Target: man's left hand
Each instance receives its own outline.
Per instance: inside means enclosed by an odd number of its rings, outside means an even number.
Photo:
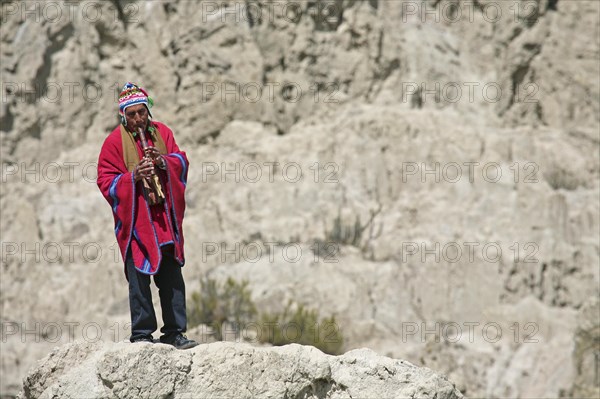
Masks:
[[[145,149],[145,155],[151,159],[155,165],[159,166],[160,167],[164,167],[164,162],[165,162],[157,148],[152,146],[150,146]]]

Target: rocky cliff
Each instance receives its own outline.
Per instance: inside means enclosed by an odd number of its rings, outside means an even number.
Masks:
[[[417,367],[407,362],[383,357],[367,349],[357,349],[337,357],[326,355],[314,348],[295,344],[276,348],[259,348],[244,344],[216,343],[198,346],[190,350],[180,351],[163,344],[132,344],[126,343],[94,344],[79,342],[56,348],[46,357],[25,378],[20,398],[75,398],[92,397],[115,398],[299,398],[414,398],[458,399],[463,397],[453,384],[428,369]]]
[[[262,309],[277,311],[290,300],[319,308],[323,314],[334,314],[345,337],[345,350],[366,346],[382,354],[407,360],[446,374],[467,397],[551,397],[599,394],[597,347],[598,313],[590,312],[600,291],[599,206],[600,80],[599,3],[595,1],[532,0],[332,1],[260,1],[162,1],[2,2],[1,55],[2,258],[0,292],[2,325],[1,394],[16,394],[29,367],[56,346],[76,339],[118,341],[127,336],[128,309],[126,284],[113,234],[111,212],[95,185],[95,163],[103,138],[117,125],[115,92],[129,79],[147,88],[155,99],[154,117],[172,127],[190,162],[185,223],[188,293],[197,289],[199,277],[248,279],[254,302]]]

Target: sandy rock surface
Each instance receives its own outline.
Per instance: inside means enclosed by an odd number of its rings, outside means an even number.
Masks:
[[[164,344],[136,344],[124,343],[94,344],[79,342],[56,348],[31,371],[25,379],[20,398],[71,398],[94,397],[117,398],[206,398],[210,397],[229,398],[345,398],[367,397],[388,398],[407,397],[457,399],[464,397],[449,381],[426,368],[417,367],[410,363],[381,356],[368,349],[357,349],[337,357],[326,355],[314,348],[294,344],[276,348],[257,348],[250,345],[220,342],[198,346],[189,350],[181,351]]]

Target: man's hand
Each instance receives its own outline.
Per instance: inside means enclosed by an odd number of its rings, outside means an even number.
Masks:
[[[150,158],[144,157],[136,167],[134,170],[134,177],[135,183],[143,179],[148,178],[154,174],[154,164]]]
[[[158,166],[162,168],[164,168],[164,162],[165,162],[157,148],[152,146],[148,146],[144,151],[145,151],[145,156],[152,160],[153,163]]]

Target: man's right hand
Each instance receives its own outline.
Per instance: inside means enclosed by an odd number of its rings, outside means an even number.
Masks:
[[[134,170],[134,179],[136,183],[143,179],[148,178],[154,174],[154,165],[152,161],[148,157],[144,157],[136,167]]]

